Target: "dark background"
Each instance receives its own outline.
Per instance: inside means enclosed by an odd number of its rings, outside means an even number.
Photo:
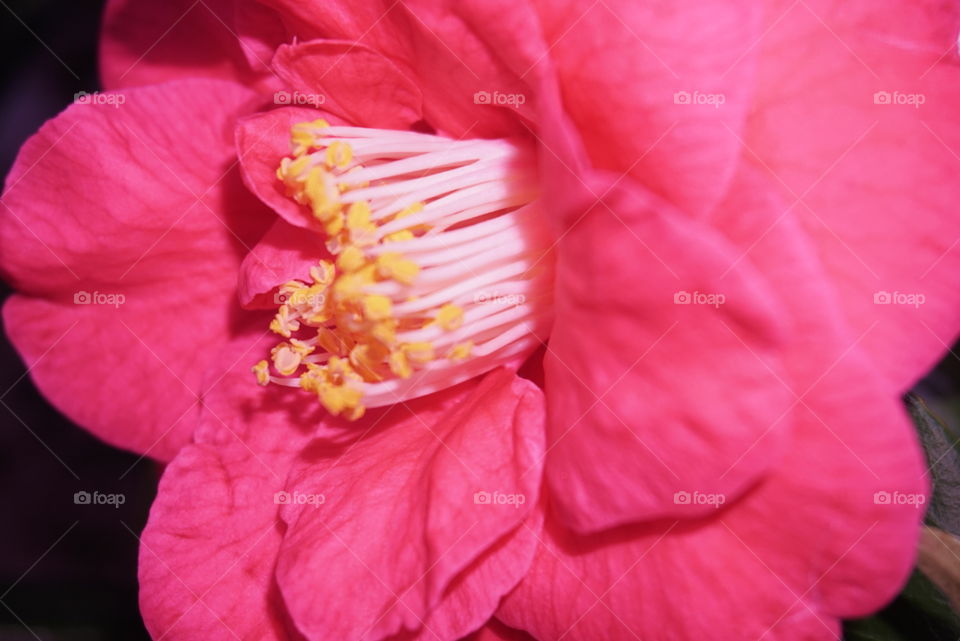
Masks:
[[[0,641],[137,641],[149,639],[138,614],[136,572],[138,535],[145,524],[159,470],[154,463],[104,445],[65,419],[40,396],[4,333],[0,338],[0,498],[3,511],[0,527]],[[99,88],[96,66],[96,49],[103,1],[0,0],[0,41],[5,45],[4,66],[0,75],[0,174],[6,175],[21,144],[45,122],[68,105],[79,90],[90,92]],[[960,361],[956,348],[915,391],[954,431],[960,428]],[[877,626],[897,628],[913,640],[956,637],[947,627],[900,599],[860,633],[848,628],[850,638],[888,638]],[[126,502],[121,506],[74,504],[74,492],[122,493]],[[9,296],[10,289],[0,281],[0,300]]]

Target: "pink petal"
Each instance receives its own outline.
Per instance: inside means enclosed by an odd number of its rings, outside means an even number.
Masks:
[[[898,2],[882,6],[872,2],[837,2],[824,0],[810,3],[771,3],[770,20],[780,19],[764,39],[757,112],[751,120],[746,141],[748,156],[759,161],[782,191],[785,206],[796,213],[804,231],[812,237],[856,334],[867,333],[862,344],[896,391],[908,389],[953,344],[960,328],[960,295],[955,276],[960,266],[960,219],[956,214],[960,183],[954,179],[960,167],[960,127],[956,119],[960,98],[957,40],[960,10],[954,2]],[[892,102],[913,100],[914,104],[875,104],[876,92],[887,92]],[[875,304],[874,295],[889,292],[894,304]]]
[[[712,506],[676,503],[676,492],[722,493],[732,500],[778,460],[791,421],[784,420],[789,398],[781,382],[776,353],[779,309],[755,272],[743,266],[733,269],[738,254],[705,226],[687,221],[662,202],[644,194],[627,180],[617,184],[596,184],[593,190],[604,199],[583,209],[581,217],[562,236],[558,246],[556,318],[545,360],[547,398],[550,410],[547,478],[557,512],[567,525],[585,533],[643,519],[696,515]]]
[[[422,95],[416,84],[399,68],[386,57],[363,45],[344,41],[313,41],[280,47],[274,59],[274,67],[293,91],[322,103],[323,108],[355,126],[390,129],[406,129],[421,118]]]
[[[152,84],[191,77],[208,77],[235,81],[248,85],[268,86],[272,78],[264,64],[250,62],[237,35],[234,17],[236,3],[231,0],[206,0],[199,2],[184,0],[167,0],[163,2],[142,2],[135,0],[109,0],[105,10],[100,49],[101,76],[104,87],[114,89]]]
[[[321,258],[330,259],[330,255],[319,236],[292,225],[278,218],[267,233],[244,259],[240,269],[238,291],[241,304],[248,309],[276,309],[281,301],[275,298],[275,289],[280,285],[295,278],[308,283],[310,267],[317,264]]]
[[[123,92],[126,102],[120,106],[76,104],[48,123],[25,144],[7,180],[0,219],[0,243],[3,273],[20,293],[9,300],[4,311],[6,329],[44,395],[64,413],[108,442],[168,460],[190,435],[209,353],[226,340],[240,257],[269,224],[269,213],[244,190],[235,168],[235,153],[227,127],[253,96],[238,85],[217,81],[191,80]]]
[[[582,137],[590,160],[596,167],[629,174],[683,210],[701,215],[719,200],[742,152],[736,136],[751,106],[757,40],[762,9],[761,4],[713,0],[685,3],[639,3],[628,0],[595,3],[588,0],[540,1],[536,3],[551,56],[558,71],[564,104]]]
[[[911,427],[896,396],[889,393],[834,309],[834,298],[812,247],[803,239],[792,216],[778,226],[770,226],[783,212],[782,203],[768,196],[769,186],[754,177],[743,176],[715,222],[740,246],[750,250],[750,261],[770,279],[796,330],[783,359],[789,370],[784,382],[799,398],[794,409],[794,437],[783,459],[755,489],[698,521],[669,521],[615,530],[587,538],[565,531],[556,520],[548,524],[533,569],[506,601],[497,617],[540,638],[598,639],[681,638],[833,639],[838,633],[838,618],[859,617],[879,607],[898,592],[912,566],[925,489],[921,457]],[[751,248],[759,232],[771,232]]]
[[[165,471],[141,543],[139,569],[141,613],[153,638],[181,641],[240,638],[267,641],[292,641],[301,637],[294,632],[272,573],[283,532],[275,497],[283,488],[289,466],[315,433],[314,426],[290,420],[291,401],[299,401],[301,409],[309,410],[309,399],[278,387],[260,388],[252,383],[249,365],[269,343],[256,329],[234,342],[215,360],[229,370],[205,398],[205,417],[195,443],[185,446]]]
[[[281,159],[291,154],[290,141],[291,128],[295,124],[324,118],[332,125],[347,124],[326,112],[302,107],[285,107],[242,118],[236,127],[236,142],[243,179],[248,189],[290,224],[294,226],[321,231],[322,227],[315,221],[308,208],[297,204],[294,200],[286,195],[284,187],[276,175]]]
[[[545,44],[537,35],[540,31],[537,16],[529,5],[506,0],[462,1],[456,3],[394,2],[377,2],[360,5],[343,1],[311,0],[274,0],[270,3],[280,11],[291,35],[303,41],[321,38],[360,43],[390,59],[422,91],[424,118],[437,130],[453,137],[485,137],[515,135],[527,130],[517,122],[517,112],[530,121],[535,117],[537,96],[549,59]],[[326,72],[319,68],[311,77],[303,76],[305,83],[317,83]],[[477,92],[487,92],[491,98],[490,103],[474,97]],[[495,91],[505,97],[500,105],[494,105]]]
[[[457,639],[481,626],[492,614],[501,596],[515,586],[527,568],[537,543],[532,529],[525,524],[534,509],[539,490],[544,408],[539,389],[502,368],[473,384],[385,410],[367,423],[361,440],[350,443],[316,440],[304,451],[287,487],[292,496],[324,496],[322,505],[291,504],[281,513],[289,526],[278,561],[277,577],[288,606],[300,630],[310,639],[347,638],[382,639],[404,630],[417,638]],[[349,604],[332,610],[330,603]]]

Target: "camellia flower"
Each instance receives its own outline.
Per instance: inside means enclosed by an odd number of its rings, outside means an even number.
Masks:
[[[140,546],[141,607],[154,639],[665,639],[835,639],[840,618],[869,614],[895,595],[912,565],[926,482],[919,452],[898,399],[955,340],[959,326],[957,194],[957,11],[935,2],[698,2],[669,7],[620,2],[272,2],[108,3],[102,52],[104,85],[125,99],[72,105],[26,142],[6,182],[0,228],[3,273],[18,291],[3,307],[7,331],[50,402],[105,440],[168,463]]]

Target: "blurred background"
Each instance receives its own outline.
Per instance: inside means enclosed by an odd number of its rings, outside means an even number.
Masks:
[[[138,614],[136,572],[138,535],[144,526],[160,470],[153,462],[106,446],[66,420],[40,396],[5,335],[0,336],[0,468],[3,517],[0,525],[0,640],[138,641],[149,639]],[[0,73],[0,172],[6,175],[21,144],[47,120],[67,106],[77,92],[98,90],[96,52],[102,1],[0,0],[0,37],[7,45],[6,63]],[[849,623],[844,630],[847,639],[879,640],[960,639],[960,622],[942,593],[917,574],[901,597],[875,618]],[[937,432],[935,448],[949,448],[951,456],[937,450],[931,457],[942,471],[934,474],[935,485],[945,484],[941,477],[960,478],[960,464],[955,450],[960,437],[960,360],[957,347],[914,392],[930,411],[926,421]],[[123,505],[76,504],[74,494],[95,491],[123,496]],[[0,300],[9,296],[9,288],[0,281]]]

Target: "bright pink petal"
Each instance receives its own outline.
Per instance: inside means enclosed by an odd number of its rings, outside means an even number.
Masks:
[[[241,304],[248,309],[275,309],[283,301],[276,298],[275,289],[280,285],[294,278],[305,282],[309,281],[310,266],[316,265],[321,258],[331,258],[322,241],[322,237],[294,226],[278,218],[270,229],[244,259],[240,269],[238,291]]]
[[[836,639],[839,618],[859,617],[881,606],[897,592],[912,566],[925,489],[922,460],[910,425],[896,396],[889,393],[834,310],[834,297],[818,264],[815,251],[805,242],[792,218],[782,225],[770,226],[782,214],[782,203],[764,196],[770,189],[763,182],[742,178],[716,221],[773,283],[781,303],[793,320],[794,337],[783,357],[789,371],[783,382],[796,396],[794,436],[784,458],[753,491],[698,521],[659,522],[580,538],[555,522],[548,524],[534,567],[497,616],[539,638],[608,639],[663,638],[667,630],[678,638]],[[752,248],[756,235],[769,228],[771,232]]]
[[[390,129],[407,129],[421,118],[422,96],[415,82],[386,57],[360,44],[344,41],[314,41],[305,43],[281,46],[274,59],[274,67],[291,89],[291,100],[299,95],[322,103],[323,108],[355,126]]]
[[[763,40],[757,113],[751,120],[746,141],[749,157],[760,162],[781,189],[787,207],[797,214],[804,231],[813,237],[826,269],[838,288],[839,299],[857,334],[866,333],[863,344],[896,391],[908,389],[952,345],[960,329],[960,291],[955,282],[960,263],[960,218],[956,213],[960,184],[955,178],[960,168],[960,127],[955,116],[960,106],[960,72],[957,45],[960,10],[955,2],[898,2],[881,6],[872,2],[822,2],[770,3],[771,30]]]
[[[524,574],[537,543],[532,529],[525,524],[537,501],[543,452],[543,401],[539,388],[505,370],[497,370],[459,395],[446,392],[382,411],[380,417],[367,423],[368,432],[356,444],[317,440],[303,453],[287,487],[293,498],[282,514],[289,527],[279,559],[277,577],[290,611],[300,630],[311,639],[346,638],[382,639],[404,630],[416,638],[457,639],[482,625],[490,617],[499,600]],[[296,504],[297,496],[323,496],[320,505]],[[349,606],[330,609],[329,603],[345,603]]]
[[[230,0],[207,0],[200,2],[185,0],[166,0],[162,2],[143,2],[135,0],[110,0],[105,8],[100,54],[102,84],[109,90],[153,84],[191,77],[210,77],[266,87],[274,79],[267,70],[268,56],[265,61],[258,61],[253,51],[244,49],[244,44],[238,39],[234,17],[236,1]]]
[[[550,66],[546,46],[539,36],[540,28],[536,14],[527,3],[504,0],[462,1],[454,3],[415,2],[398,3],[385,1],[360,5],[339,0],[273,0],[270,4],[279,10],[293,35],[303,41],[321,38],[361,43],[387,57],[415,82],[423,96],[424,117],[436,129],[453,137],[490,137],[521,133],[526,130],[517,120],[517,113],[533,121],[544,68]],[[320,70],[304,80],[315,82],[326,73]]]
[[[186,81],[127,91],[122,106],[76,104],[45,125],[24,146],[7,180],[0,218],[1,270],[20,293],[9,300],[4,311],[6,329],[43,393],[69,417],[111,443],[164,459],[170,458],[189,435],[209,353],[225,341],[240,258],[270,222],[268,212],[241,186],[229,126],[253,96],[238,85],[216,81]]]
[[[313,121],[324,117],[331,125],[346,124],[325,112],[303,107],[283,107],[241,119],[236,128],[236,141],[244,184],[262,201],[273,209],[285,220],[293,226],[317,230],[323,230],[310,213],[308,208],[297,204],[294,200],[286,195],[284,186],[277,177],[276,172],[282,159],[291,154],[290,139],[291,129],[294,124]]]
[[[259,351],[269,347],[269,341],[246,338],[236,341],[215,360],[230,370],[205,397],[205,417],[195,443],[185,446],[166,469],[141,542],[139,567],[140,605],[144,621],[153,638],[181,641],[240,638],[267,641],[297,640],[272,574],[284,527],[278,516],[276,493],[282,491],[290,464],[315,434],[314,426],[290,420],[290,391],[275,386],[259,388],[252,384],[249,362],[259,358]],[[300,397],[302,410],[308,408],[306,397]]]
[[[558,71],[564,105],[582,135],[589,157],[596,167],[629,174],[683,210],[702,215],[719,200],[742,152],[736,136],[751,106],[756,43],[762,9],[759,3],[712,0],[684,3],[640,3],[627,0],[594,3],[589,0],[536,1],[551,56]]]
[[[712,507],[676,501],[677,492],[723,493],[731,500],[778,460],[790,421],[783,419],[789,400],[779,378],[775,352],[778,309],[752,269],[734,266],[737,254],[708,228],[685,220],[663,203],[623,183],[596,189],[605,198],[589,207],[560,240],[557,250],[556,318],[545,360],[547,398],[550,410],[547,478],[557,511],[567,524],[580,531],[590,531],[650,518],[692,515]]]

